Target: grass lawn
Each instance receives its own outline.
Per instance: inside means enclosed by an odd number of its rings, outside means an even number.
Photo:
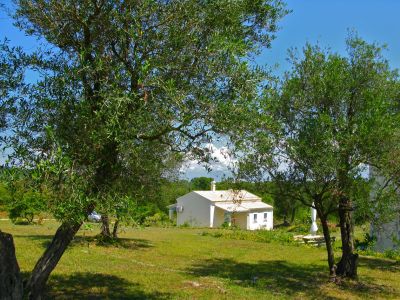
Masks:
[[[361,257],[359,267],[359,281],[346,281],[339,284],[330,283],[328,276],[325,249],[308,246],[282,245],[276,242],[264,243],[241,240],[231,240],[200,235],[205,229],[161,228],[127,229],[119,236],[123,238],[119,246],[100,246],[90,237],[98,233],[97,227],[91,232],[81,230],[53,273],[48,282],[47,298],[66,299],[305,299],[400,299],[400,264],[393,261],[374,258]],[[7,221],[0,221],[0,229],[14,235],[18,260],[22,271],[27,275],[51,238],[57,227],[57,222],[47,221],[42,225],[14,225]]]

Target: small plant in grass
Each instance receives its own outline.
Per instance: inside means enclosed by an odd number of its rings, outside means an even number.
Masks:
[[[179,228],[189,228],[190,226],[191,225],[187,222],[182,223],[184,224],[179,225]]]
[[[229,222],[225,222],[221,224],[221,228],[224,229],[228,229],[232,230],[241,229],[238,226]]]
[[[45,216],[42,214],[41,213],[38,217],[37,222],[38,225],[43,225],[44,224],[44,220]]]
[[[229,222],[226,222],[222,223],[220,227],[223,229],[229,229],[230,227],[230,223]]]
[[[387,258],[395,260],[400,261],[400,249],[389,249],[385,251],[384,251],[383,255],[386,259]]]
[[[85,233],[88,231],[93,231],[94,227],[93,228],[93,224],[89,223],[84,223],[82,227],[84,235],[85,237]]]
[[[395,245],[395,248],[391,249],[387,249],[383,254],[384,257],[387,258],[395,260],[400,261],[400,241],[396,236],[392,236],[394,237],[392,238]]]

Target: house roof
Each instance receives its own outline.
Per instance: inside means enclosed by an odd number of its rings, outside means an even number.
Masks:
[[[194,193],[198,194],[203,197],[213,202],[240,201],[261,201],[261,198],[245,190],[218,190],[214,191],[194,191]]]
[[[273,207],[263,202],[259,201],[255,202],[251,202],[231,203],[216,203],[215,206],[229,212],[245,212],[262,209],[272,209]]]

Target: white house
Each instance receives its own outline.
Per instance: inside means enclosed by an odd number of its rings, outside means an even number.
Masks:
[[[177,199],[177,203],[169,206],[170,217],[171,219],[176,211],[177,217],[177,225],[182,225],[186,224],[197,227],[219,227],[223,224],[235,225],[243,229],[253,230],[260,229],[273,229],[273,207],[263,202],[261,198],[244,190],[215,190],[215,183],[213,181],[211,191],[193,191]]]
[[[376,237],[375,251],[383,251],[398,248],[400,239],[400,216],[391,221],[384,224],[378,226],[373,223],[371,225],[371,236]]]

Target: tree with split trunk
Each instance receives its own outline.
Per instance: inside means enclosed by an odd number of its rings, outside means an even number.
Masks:
[[[286,180],[294,182],[300,192],[292,197],[309,206],[313,201],[319,217],[321,221],[327,246],[329,267],[332,271],[334,260],[330,242],[327,218],[330,213],[337,213],[340,221],[342,252],[341,258],[337,265],[336,274],[345,277],[357,277],[357,255],[354,250],[353,230],[355,202],[359,196],[360,180],[366,165],[373,161],[382,161],[385,155],[385,146],[393,134],[393,129],[396,123],[393,107],[398,96],[396,87],[398,80],[397,71],[392,71],[387,62],[382,56],[382,48],[374,44],[369,44],[354,35],[350,35],[346,42],[347,46],[347,56],[336,54],[316,46],[306,45],[301,56],[292,50],[290,57],[292,68],[281,83],[265,91],[266,97],[265,108],[262,118],[271,118],[270,125],[249,134],[247,138],[248,155],[246,160],[252,164],[243,165],[242,172],[255,176],[262,176],[266,171],[271,177],[282,176]],[[370,201],[368,193],[364,193],[364,201]]]
[[[164,208],[166,204],[162,205],[159,204],[161,191],[162,186],[165,180],[173,179],[177,170],[182,166],[183,155],[175,153],[169,153],[162,151],[160,146],[159,151],[154,151],[150,148],[141,150],[139,155],[134,159],[136,162],[131,164],[129,169],[125,170],[125,176],[129,176],[129,189],[125,184],[115,187],[113,193],[109,193],[96,207],[96,211],[101,214],[101,239],[105,242],[118,238],[118,233],[120,225],[129,224],[135,221],[133,218],[136,209],[141,206],[148,204],[150,198],[153,206],[158,207],[162,206]]]
[[[15,0],[16,8],[13,17],[18,28],[37,38],[42,45],[27,55],[9,47],[1,48],[1,58],[9,66],[27,67],[36,77],[21,88],[13,86],[14,90],[1,95],[3,103],[7,102],[8,125],[12,133],[4,141],[13,149],[8,161],[11,166],[27,170],[30,176],[37,181],[38,187],[52,192],[47,207],[61,223],[52,241],[36,264],[25,287],[30,299],[40,299],[48,278],[85,219],[96,207],[117,205],[124,195],[137,186],[131,184],[132,178],[139,183],[133,170],[142,170],[141,174],[154,167],[161,169],[169,156],[175,153],[189,153],[193,157],[206,160],[210,157],[203,145],[210,142],[216,134],[234,134],[246,129],[246,123],[250,122],[248,113],[257,109],[259,100],[258,93],[265,76],[264,69],[254,67],[248,61],[264,47],[269,47],[277,28],[277,22],[286,12],[281,1],[264,0],[174,1],[148,0],[111,1],[101,0],[85,1]],[[155,153],[155,158],[143,156],[144,151]],[[24,83],[22,72],[20,84]]]

